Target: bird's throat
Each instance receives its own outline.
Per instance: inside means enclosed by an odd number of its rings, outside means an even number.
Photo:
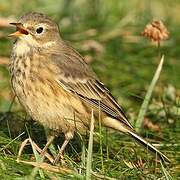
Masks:
[[[18,55],[16,56],[21,56],[25,55],[29,53],[31,49],[27,42],[22,40],[17,40],[19,41],[15,41],[17,42],[15,43],[13,48],[14,54]]]

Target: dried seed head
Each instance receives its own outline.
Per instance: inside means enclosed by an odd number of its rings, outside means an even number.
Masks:
[[[153,21],[149,24],[147,24],[143,32],[142,33],[143,36],[148,38],[154,41],[159,42],[163,40],[164,40],[168,39],[169,35],[169,33],[167,29],[162,22],[163,21],[159,21],[155,20]]]

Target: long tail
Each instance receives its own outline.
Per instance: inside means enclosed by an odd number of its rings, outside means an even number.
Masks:
[[[159,158],[157,159],[161,159],[164,163],[164,161],[170,162],[170,160],[162,153],[152,145],[145,140],[141,137],[135,132],[133,131],[132,127],[128,127],[126,124],[126,126],[120,121],[119,120],[108,117],[104,118],[103,121],[104,125],[113,129],[118,130],[122,132],[127,133],[132,137],[140,144],[146,149],[153,154]]]
[[[155,155],[164,162],[165,161],[170,162],[170,160],[162,153],[152,145],[145,140],[137,134],[135,132],[129,131],[127,132],[139,143],[145,148],[149,151]]]

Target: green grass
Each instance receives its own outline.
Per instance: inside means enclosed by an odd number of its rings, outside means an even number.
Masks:
[[[155,73],[151,82],[151,84],[150,84],[146,94],[143,102],[140,109],[136,122],[135,126],[135,130],[138,132],[140,132],[142,127],[143,121],[145,117],[146,113],[148,109],[148,106],[152,96],[152,93],[155,88],[157,82],[160,76],[161,71],[163,66],[164,60],[164,55],[163,55],[160,60],[159,64]]]
[[[180,2],[168,0],[166,2],[161,0],[144,1],[108,0],[88,0],[84,1],[80,0],[73,1],[59,0],[56,2],[48,0],[42,1],[40,0],[27,3],[24,0],[12,1],[1,0],[0,4],[1,16],[6,17],[12,16],[16,18],[28,11],[41,11],[51,16],[59,24],[62,37],[68,41],[79,51],[85,56],[90,56],[91,60],[91,65],[97,74],[101,81],[105,83],[112,93],[123,107],[132,124],[136,122],[141,105],[144,99],[153,76],[159,63],[157,46],[140,36],[146,24],[150,22],[153,18],[161,19],[170,31],[170,37],[168,41],[162,43],[161,48],[161,53],[165,55],[165,59],[159,79],[153,91],[145,116],[151,122],[158,125],[159,130],[144,128],[141,129],[141,134],[154,144],[171,159],[171,163],[166,166],[154,163],[154,158],[139,146],[134,143],[131,138],[112,130],[101,127],[94,132],[93,139],[92,159],[88,168],[92,170],[92,179],[104,178],[127,179],[155,179],[164,177],[171,179],[177,179],[180,175],[179,157],[180,143],[180,125],[179,121],[180,111],[180,85],[179,40],[179,33],[180,19],[179,14]],[[21,179],[30,178],[41,179],[45,176],[45,179],[84,179],[86,175],[86,162],[88,147],[88,137],[81,137],[77,136],[66,149],[65,159],[66,165],[58,169],[46,164],[42,168],[35,164],[24,164],[23,162],[17,163],[16,160],[21,142],[30,136],[42,149],[45,144],[46,140],[44,131],[42,127],[29,119],[23,111],[17,100],[9,113],[9,107],[13,98],[13,94],[10,87],[10,79],[6,65],[0,65],[0,179]],[[5,37],[0,39],[0,57],[5,56],[9,57],[12,45],[11,41]],[[25,147],[20,160],[38,163],[39,160],[34,158],[36,153],[30,145]],[[10,28],[0,28],[0,32],[5,36],[12,31]],[[63,136],[61,136],[54,141],[56,146],[63,143]],[[93,40],[100,46],[90,46],[87,40]]]

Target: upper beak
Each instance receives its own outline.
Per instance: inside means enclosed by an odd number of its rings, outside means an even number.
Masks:
[[[24,27],[22,23],[10,23],[11,25],[15,25],[16,27],[16,29],[17,31],[13,33],[8,35],[8,37],[18,37],[24,35],[28,35],[29,34],[28,30]]]

